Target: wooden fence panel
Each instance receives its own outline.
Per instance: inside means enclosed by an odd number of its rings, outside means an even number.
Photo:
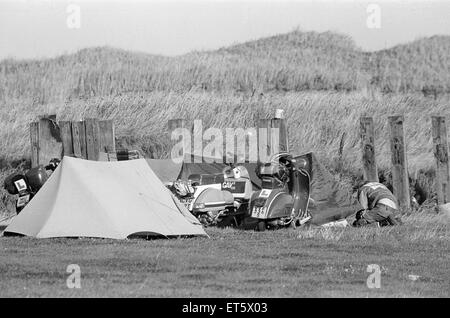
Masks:
[[[114,122],[111,120],[100,121],[94,118],[83,121],[62,121],[56,124],[56,115],[45,117],[41,117],[38,122],[30,123],[31,156],[32,165],[47,164],[53,158],[60,158],[65,155],[90,160],[99,160],[100,151],[105,152],[116,152]]]

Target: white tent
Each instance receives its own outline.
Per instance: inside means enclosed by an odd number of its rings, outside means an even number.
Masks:
[[[5,234],[16,233],[40,238],[63,237],[94,237],[124,239],[132,235],[160,235],[169,236],[192,235],[207,235],[201,225],[161,182],[144,159],[115,162],[100,162],[64,157],[60,165],[38,193],[5,230]]]

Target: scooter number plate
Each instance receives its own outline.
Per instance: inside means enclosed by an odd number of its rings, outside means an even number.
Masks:
[[[222,183],[222,190],[226,189],[233,190],[235,189],[236,185],[235,181],[226,181]]]
[[[267,208],[265,207],[260,207],[254,206],[252,210],[252,212],[251,216],[254,218],[266,218],[267,216]]]
[[[20,192],[21,192],[27,189],[27,185],[25,181],[26,180],[20,179],[14,182],[15,186],[19,193]]]
[[[18,198],[17,203],[17,207],[22,207],[26,205],[30,200],[30,195],[25,195],[27,196],[20,197]]]

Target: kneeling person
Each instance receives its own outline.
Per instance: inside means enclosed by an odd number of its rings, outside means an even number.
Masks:
[[[376,182],[364,182],[357,190],[357,197],[359,202],[364,210],[360,211],[356,214],[356,219],[352,226],[358,227],[377,222],[381,226],[394,225],[398,225],[402,224],[400,213],[398,209],[397,199],[387,187],[380,183]]]

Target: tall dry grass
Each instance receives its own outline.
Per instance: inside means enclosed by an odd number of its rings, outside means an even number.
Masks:
[[[364,89],[373,89],[388,93],[404,93],[419,92],[437,97],[440,93],[450,93],[450,37],[433,37],[381,51],[367,53],[357,48],[350,37],[330,32],[323,33],[294,31],[289,33],[240,44],[214,51],[194,52],[172,58],[145,54],[137,54],[118,49],[104,48],[84,49],[75,54],[61,56],[53,59],[16,61],[6,60],[0,62],[0,99],[11,98],[30,98],[38,104],[86,99],[97,96],[109,96],[131,92],[142,93],[161,90],[183,92],[198,88],[207,91],[235,91],[256,94],[269,91],[296,91],[321,90],[346,92]]]
[[[285,109],[289,130],[289,142],[294,153],[315,152],[329,168],[333,168],[343,145],[342,158],[343,164],[342,168],[351,171],[357,171],[361,168],[360,157],[360,142],[358,133],[359,117],[363,115],[373,116],[375,120],[377,161],[381,169],[390,168],[390,153],[387,122],[387,115],[400,114],[406,117],[405,128],[410,173],[423,169],[432,168],[434,164],[432,150],[430,114],[450,115],[449,99],[446,95],[436,100],[417,95],[379,95],[376,99],[361,92],[342,93],[324,92],[306,92],[268,93],[257,95],[238,93],[191,91],[181,93],[160,91],[145,94],[127,94],[111,97],[95,97],[84,101],[79,100],[66,103],[51,103],[44,106],[25,99],[3,101],[0,110],[0,118],[3,124],[0,133],[1,156],[10,160],[29,156],[29,140],[28,125],[36,116],[46,113],[55,113],[60,120],[76,120],[85,117],[95,117],[114,120],[117,134],[133,136],[135,141],[149,156],[164,157],[168,155],[167,148],[169,141],[167,131],[168,119],[183,118],[192,123],[194,119],[203,119],[203,127],[255,127],[258,118],[272,115],[277,108]]]

